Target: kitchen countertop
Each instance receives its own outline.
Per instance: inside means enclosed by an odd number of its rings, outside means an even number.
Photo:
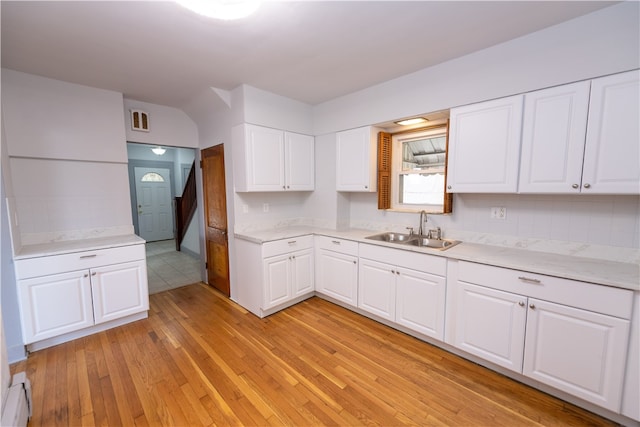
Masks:
[[[444,251],[365,239],[366,236],[378,234],[382,231],[354,229],[341,231],[307,227],[289,227],[256,231],[238,232],[233,235],[237,238],[260,244],[271,241],[296,237],[311,234],[320,235],[356,241],[362,243],[371,244],[454,259],[479,263],[576,280],[636,291],[640,291],[640,265],[633,263],[618,262],[514,248],[463,242]]]
[[[144,244],[145,240],[134,234],[114,236],[95,238],[83,239],[63,241],[24,246],[18,251],[14,257],[16,260],[56,255],[79,252],[90,250],[95,250],[140,244]]]

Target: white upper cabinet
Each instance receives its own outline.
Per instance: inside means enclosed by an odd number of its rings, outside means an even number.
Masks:
[[[451,109],[450,114],[450,137],[448,150],[447,191],[456,193],[513,193],[517,192],[523,100],[523,95],[509,97]]]
[[[340,132],[337,133],[336,144],[336,167],[337,171],[336,180],[336,187],[337,191],[361,192],[375,192],[377,187],[377,135],[378,129],[374,127],[369,126]]]
[[[613,75],[592,80],[589,113],[584,158],[582,185],[582,192],[590,194],[640,194],[640,188],[640,70]]]
[[[310,191],[314,189],[314,137],[254,125],[244,124],[233,128],[233,158],[235,189],[239,192],[267,192],[292,190],[301,191]]]
[[[311,136],[288,132],[284,132],[285,144],[285,181],[286,189],[296,191],[309,191],[314,190],[315,172],[314,138]]]
[[[525,100],[522,139],[522,151],[520,169],[519,191],[523,193],[579,193],[582,176],[582,166],[588,109],[590,81],[586,81],[552,88],[525,94]]]

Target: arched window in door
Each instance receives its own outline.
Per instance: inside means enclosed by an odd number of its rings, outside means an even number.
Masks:
[[[159,174],[155,172],[148,172],[143,175],[141,179],[141,182],[165,182],[164,178]]]

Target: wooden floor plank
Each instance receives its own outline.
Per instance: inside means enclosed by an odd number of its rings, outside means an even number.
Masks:
[[[571,425],[614,426],[612,422],[505,377],[417,339],[318,298],[310,299],[264,319],[258,318],[205,284],[195,284],[150,296],[149,318],[31,354],[28,359],[11,367],[12,373],[25,369],[31,381],[34,399],[32,425],[224,426],[228,425],[329,426],[384,425],[511,426]]]

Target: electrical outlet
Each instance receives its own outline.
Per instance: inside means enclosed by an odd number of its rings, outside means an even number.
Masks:
[[[269,213],[269,205],[268,203],[264,203],[263,206],[263,212],[267,213],[268,211]]]
[[[506,213],[507,211],[505,207],[492,207],[491,210],[491,218],[494,219],[505,220],[506,218]]]

